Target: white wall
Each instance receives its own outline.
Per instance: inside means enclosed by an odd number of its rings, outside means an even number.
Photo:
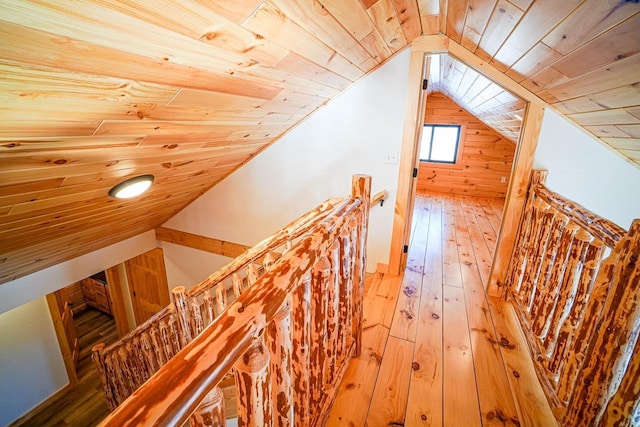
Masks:
[[[0,315],[0,425],[4,426],[21,416],[67,384],[68,379],[45,298],[42,297]]]
[[[122,262],[156,247],[157,243],[153,230],[90,253],[36,272],[9,282],[0,285],[0,313],[4,312],[34,299],[41,297]]]
[[[620,157],[605,147],[597,140],[560,115],[546,108],[533,167],[550,170],[545,184],[552,190],[584,206],[599,215],[609,219],[627,230],[634,218],[640,218],[640,169]]]
[[[396,154],[400,151],[405,111],[409,68],[409,50],[405,50],[372,74],[367,76],[295,128],[284,137],[168,221],[164,226],[193,233],[244,244],[252,245],[269,236],[292,220],[331,197],[347,195],[351,192],[351,178],[353,174],[368,174],[372,176],[372,190],[374,194],[384,189],[389,190],[389,198],[383,207],[374,207],[371,211],[367,271],[374,271],[377,263],[388,263],[398,171],[398,164],[385,163],[388,154]],[[209,267],[208,262],[223,264],[220,258],[196,256],[194,250],[177,250],[175,245],[164,245],[170,287],[179,284],[191,287],[216,269]]]
[[[43,296],[149,250],[157,246],[154,232],[150,231],[110,246],[48,268],[4,284],[0,285],[0,425],[5,425],[32,409],[69,382],[46,301]]]

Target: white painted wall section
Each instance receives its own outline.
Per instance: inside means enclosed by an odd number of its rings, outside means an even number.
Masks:
[[[398,169],[397,159],[400,152],[406,104],[410,52],[406,49],[376,71],[367,76],[296,127],[285,136],[167,222],[166,227],[243,244],[252,245],[269,236],[292,220],[331,197],[347,195],[351,190],[351,178],[355,173],[372,175],[372,194],[387,188],[390,194],[384,206],[372,208],[370,218],[367,271],[375,271],[377,263],[388,263],[393,219],[393,202],[396,197]],[[229,260],[193,255],[195,250],[176,249],[176,245],[163,244],[170,286],[184,285],[189,287],[201,280]]]
[[[640,218],[640,168],[631,164],[604,146],[600,142],[554,111],[546,109],[544,116],[534,163],[534,168],[548,169],[549,173],[546,183],[550,189],[584,206],[595,213],[611,220],[627,230],[634,218]]]
[[[152,230],[98,250],[67,261],[0,285],[0,313],[4,312],[69,285],[98,272],[111,267],[156,247],[155,232]]]
[[[12,310],[0,314],[0,425],[5,426],[26,413],[69,383],[45,298],[39,298]]]

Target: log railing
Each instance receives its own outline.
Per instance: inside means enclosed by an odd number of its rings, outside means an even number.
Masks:
[[[549,190],[544,185],[546,171],[534,171],[515,246],[507,274],[506,296],[514,306],[530,348],[538,376],[557,419],[563,425],[629,425],[640,416],[640,358],[638,334],[640,326],[640,220],[636,219],[628,231]]]
[[[174,304],[157,314],[115,345],[95,350],[94,357],[101,373],[108,402],[116,409],[102,423],[109,426],[138,425],[180,425],[188,419],[192,425],[224,425],[225,419],[223,400],[218,385],[223,377],[234,374],[238,399],[238,419],[240,425],[323,425],[340,380],[351,357],[357,355],[361,346],[362,304],[370,188],[370,177],[354,176],[352,197],[327,202],[261,243],[191,290],[174,289]],[[227,289],[232,289],[236,301],[226,300]],[[254,266],[254,261],[263,258],[262,272]],[[282,256],[270,256],[281,248]],[[246,269],[245,278],[237,273]]]

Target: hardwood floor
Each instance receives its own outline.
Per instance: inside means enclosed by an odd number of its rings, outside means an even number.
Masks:
[[[502,203],[496,200],[433,194],[419,195],[416,201],[407,269],[402,277],[392,277],[379,274],[370,275],[367,280],[364,303],[363,351],[349,366],[330,416],[328,426],[514,426],[544,426],[557,425],[537,381],[527,349],[512,310],[506,303],[485,296],[483,285],[488,277],[502,210]],[[90,348],[99,341],[115,339],[117,334],[114,323],[87,316],[79,319],[78,326],[81,342],[80,381],[77,388],[20,420],[19,426],[95,426],[108,412],[97,376],[90,361]],[[87,326],[98,323],[104,325],[89,334],[82,333]],[[91,316],[107,316],[95,311]]]
[[[58,396],[52,401],[35,409],[15,422],[13,426],[70,426],[85,427],[97,425],[109,412],[103,394],[100,379],[91,359],[91,347],[101,342],[108,344],[117,340],[118,336],[113,318],[95,309],[89,309],[74,318],[78,334],[80,346],[78,369],[78,384],[72,389]]]
[[[378,274],[368,277],[364,305],[363,352],[349,365],[327,426],[454,426],[509,425],[542,426],[557,425],[535,376],[524,340],[509,306],[499,300],[486,297],[483,285],[488,277],[503,207],[500,200],[426,193],[416,199],[407,269],[402,277],[396,278]]]

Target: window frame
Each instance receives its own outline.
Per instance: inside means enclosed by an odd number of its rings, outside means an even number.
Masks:
[[[436,128],[457,128],[457,138],[455,146],[454,158],[453,161],[433,160],[429,158],[424,160],[421,156],[422,145],[420,148],[418,155],[420,164],[425,163],[432,165],[441,165],[449,167],[457,165],[458,163],[460,152],[462,148],[462,144],[464,131],[464,125],[461,123],[424,123],[422,129],[421,136],[420,138],[422,143],[422,133],[427,126],[432,127],[431,138],[429,144],[429,157],[431,157],[433,145],[433,140]]]

